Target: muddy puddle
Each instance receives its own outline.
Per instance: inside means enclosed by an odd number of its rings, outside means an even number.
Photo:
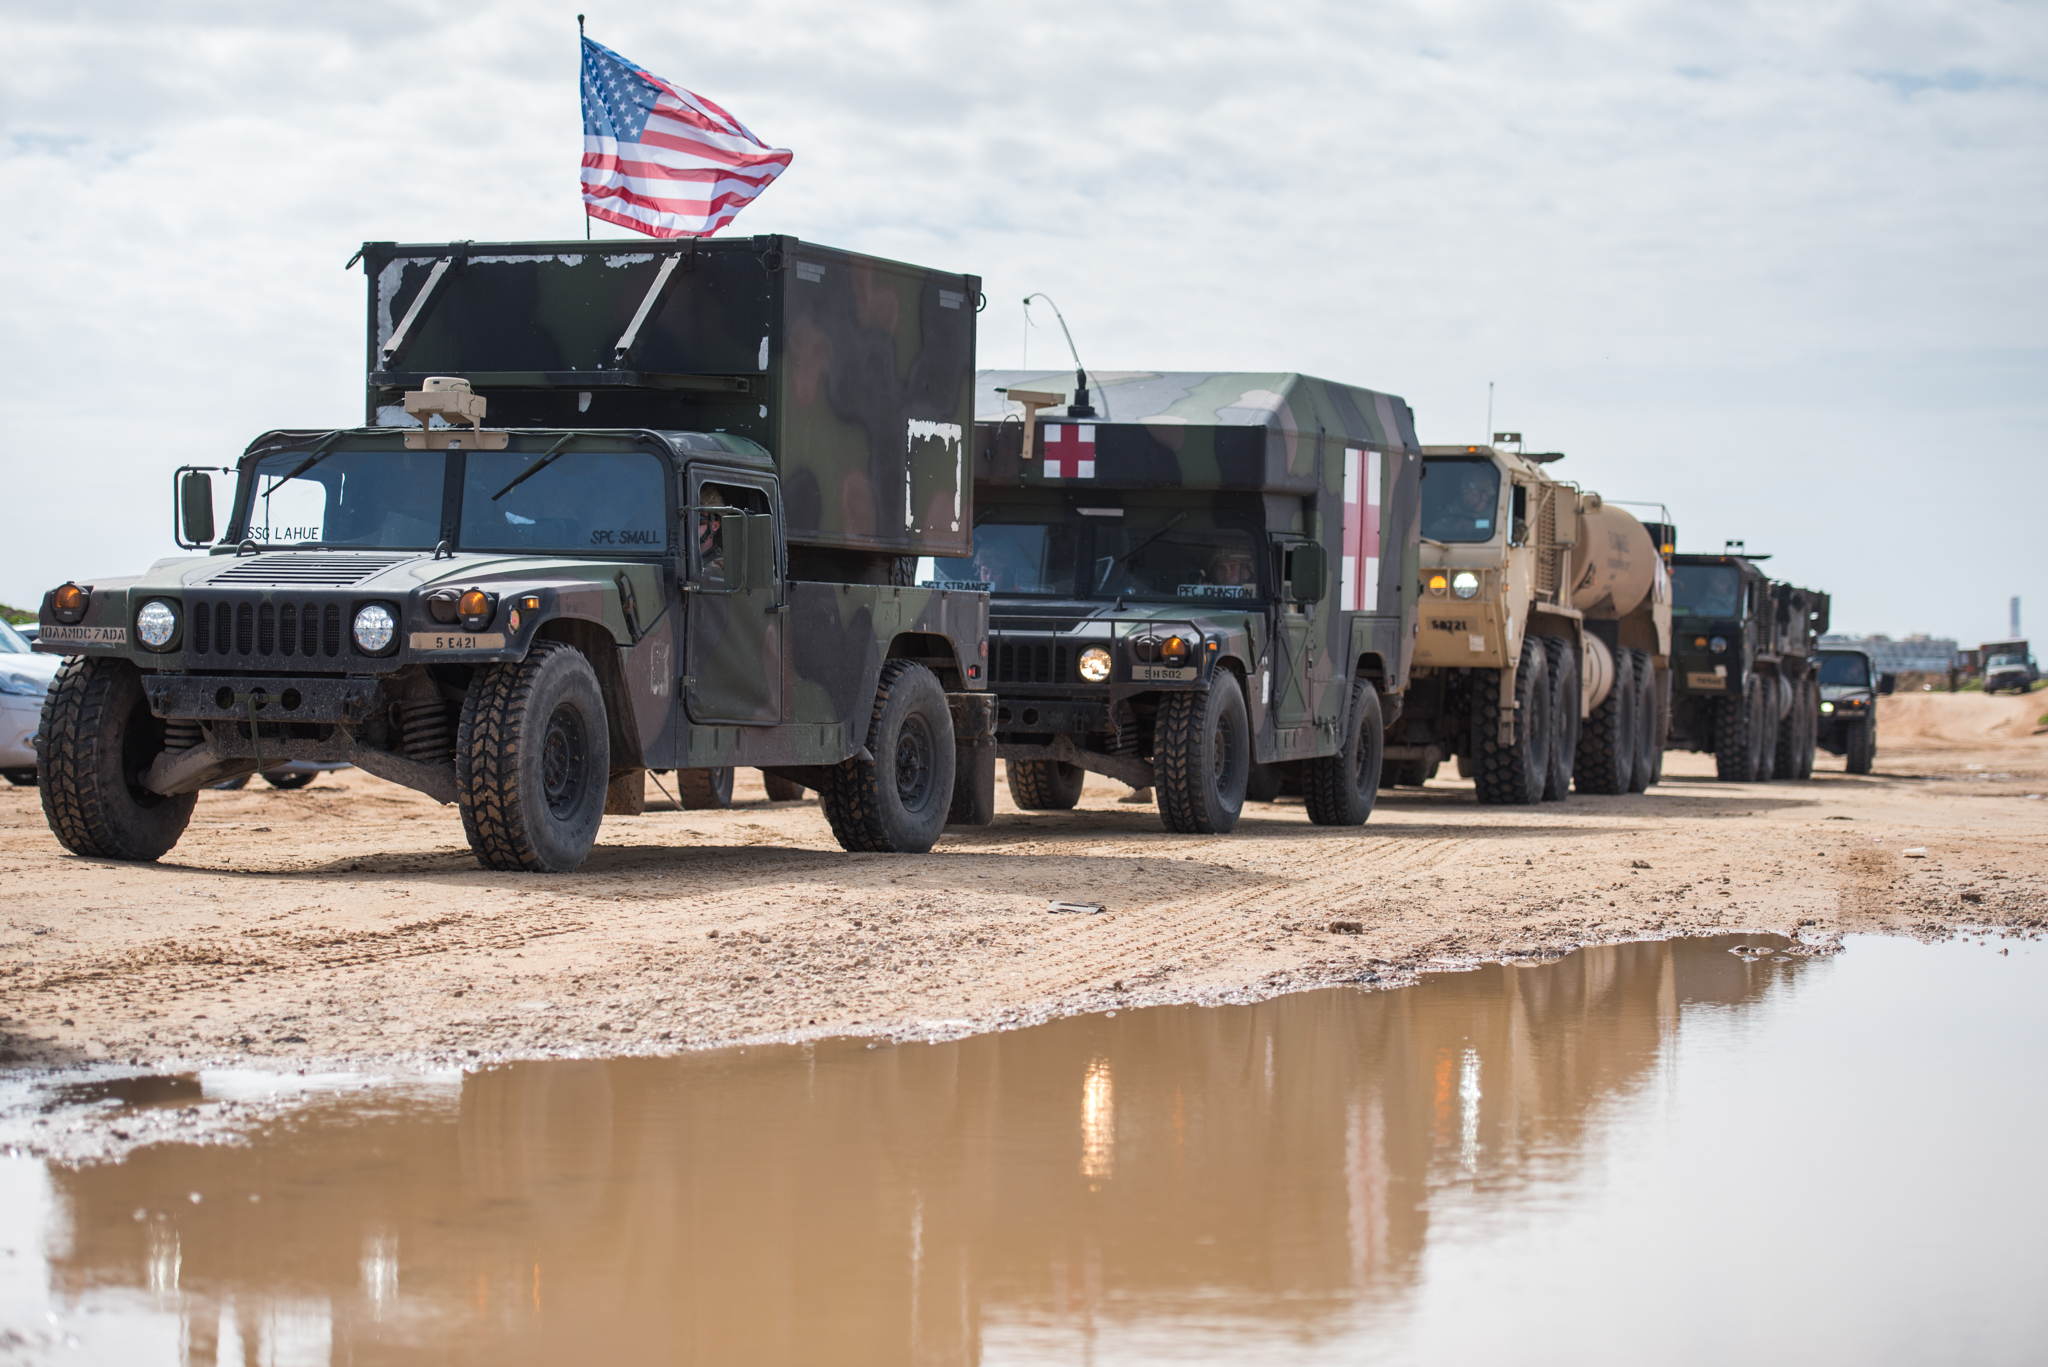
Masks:
[[[1249,1007],[1140,1009],[936,1045],[843,1041],[648,1060],[521,1064],[411,1087],[315,1090],[235,1144],[149,1143],[118,1161],[71,1166],[18,1156],[0,1160],[0,1361],[256,1364],[490,1363],[1617,1362],[2038,1360],[2048,1309],[2038,1287],[2048,1191],[2040,1166],[2048,1123],[2048,951],[2032,942],[1856,940],[1833,958],[1732,953],[1729,937],[1591,949],[1555,963],[1441,974],[1405,990],[1308,992]],[[132,1127],[234,1082],[200,1075],[74,1090],[45,1100],[48,1112]]]

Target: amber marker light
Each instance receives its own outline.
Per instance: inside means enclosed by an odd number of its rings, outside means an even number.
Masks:
[[[75,624],[83,619],[90,599],[90,591],[74,583],[66,583],[51,594],[52,611],[64,624]]]
[[[1448,588],[1448,577],[1442,573],[1437,573],[1430,576],[1428,586],[1430,593],[1443,594]]]
[[[464,592],[457,601],[457,611],[465,630],[479,631],[488,626],[495,612],[496,600],[493,596],[479,589],[473,588]]]

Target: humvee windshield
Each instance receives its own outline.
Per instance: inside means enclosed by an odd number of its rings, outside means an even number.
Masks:
[[[322,452],[310,466],[305,450],[266,456],[256,465],[242,537],[264,545],[430,550],[443,539],[445,492],[450,461],[458,462],[457,546],[475,550],[583,552],[661,552],[667,547],[663,461],[649,452],[559,452],[549,461],[539,452],[416,452],[387,450]]]
[[[1863,656],[1850,654],[1823,654],[1820,663],[1819,682],[1823,685],[1850,687],[1866,687],[1870,685],[1868,663]]]
[[[1061,513],[1030,521],[1008,520],[1012,516],[1030,516],[1034,510],[1005,510],[1005,520],[984,522],[976,527],[972,557],[927,559],[920,564],[919,580],[940,586],[979,585],[994,593],[1069,598],[1262,599],[1263,538],[1242,527],[1218,527],[1209,511],[1133,508],[1116,517]]]
[[[1434,541],[1457,543],[1478,543],[1492,540],[1498,532],[1499,470],[1491,461],[1474,457],[1437,457],[1424,460],[1421,489],[1421,535]]]
[[[1675,615],[1689,615],[1713,618],[1735,618],[1741,615],[1742,572],[1733,566],[1680,565],[1673,570],[1673,611]]]

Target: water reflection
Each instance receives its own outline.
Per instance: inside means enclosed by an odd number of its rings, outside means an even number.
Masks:
[[[1086,1357],[1108,1323],[1174,1325],[1227,1357],[1230,1342],[1311,1342],[1399,1308],[1415,1286],[1436,1209],[1451,1193],[1481,1193],[1497,1205],[1576,1170],[1612,1103],[1644,1089],[1690,1012],[1740,1010],[1816,964],[1740,960],[1727,939],[1589,949],[1556,964],[1445,975],[1409,991],[1308,993],[1243,1008],[1139,1010],[941,1045],[871,1046],[855,1041],[658,1060],[521,1064],[467,1078],[458,1105],[356,1115],[337,1102],[242,1147],[143,1149],[121,1164],[53,1173],[70,1237],[51,1257],[58,1293],[78,1303],[126,1287],[177,1304],[186,1361],[386,1361],[427,1353],[487,1362],[976,1362],[997,1338],[1005,1356]]]

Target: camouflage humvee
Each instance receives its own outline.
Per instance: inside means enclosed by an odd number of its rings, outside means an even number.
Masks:
[[[1014,799],[1027,810],[1072,808],[1087,770],[1157,791],[1161,820],[1174,832],[1223,832],[1236,826],[1247,794],[1270,799],[1282,782],[1297,782],[1317,823],[1362,824],[1377,797],[1383,725],[1398,709],[1412,643],[1417,455],[1411,412],[1400,398],[1295,374],[1145,373],[1100,376],[1071,396],[1046,389],[1066,377],[992,370],[978,376],[973,556],[931,559],[920,573],[925,586],[991,589],[990,683],[1002,694],[995,731]]]
[[[1674,658],[1669,748],[1713,753],[1721,780],[1810,779],[1822,715],[1818,668],[1819,638],[1828,628],[1830,596],[1770,579],[1756,563],[1770,557],[1746,554],[1680,554],[1673,557]]]
[[[985,822],[993,811],[993,700],[985,691],[987,596],[968,588],[919,589],[908,581],[915,556],[965,551],[973,512],[967,464],[978,281],[772,237],[675,243],[364,246],[370,289],[368,424],[352,430],[267,432],[243,453],[225,534],[215,541],[209,476],[188,469],[179,478],[181,544],[207,555],[161,562],[140,576],[68,584],[44,597],[40,649],[71,654],[45,705],[38,766],[45,811],[58,838],[79,854],[151,860],[177,842],[202,787],[285,760],[342,760],[460,806],[470,845],[488,868],[561,871],[582,863],[605,812],[640,811],[645,772],[751,766],[817,789],[836,836],[849,850],[927,850],[946,821]]]

